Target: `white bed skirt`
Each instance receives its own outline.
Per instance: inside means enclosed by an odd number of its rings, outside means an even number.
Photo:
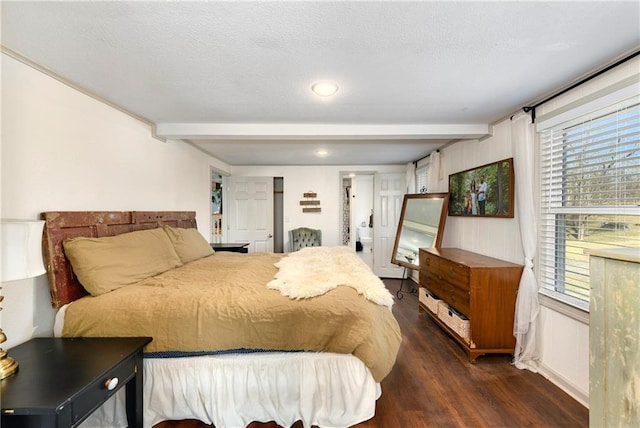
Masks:
[[[253,421],[267,422],[274,421],[285,428],[300,420],[306,428],[312,426],[344,428],[372,418],[375,412],[375,404],[381,393],[380,385],[374,381],[369,371],[360,360],[350,355],[323,353],[262,353],[252,354],[155,359],[144,359],[144,427],[150,427],[165,420],[197,419],[220,428],[241,428]],[[80,427],[110,428],[127,426],[123,390],[88,418]]]

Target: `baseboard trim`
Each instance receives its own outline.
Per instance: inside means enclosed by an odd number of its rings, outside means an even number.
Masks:
[[[541,363],[539,363],[538,369],[540,374],[572,397],[577,401],[588,409],[589,409],[589,400],[588,391],[586,392],[582,391],[570,382],[564,377],[549,367]]]

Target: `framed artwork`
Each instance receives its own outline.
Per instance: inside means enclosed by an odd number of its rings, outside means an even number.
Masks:
[[[451,216],[469,216],[514,218],[514,179],[513,158],[507,159],[449,175],[449,188],[450,198],[447,213]]]

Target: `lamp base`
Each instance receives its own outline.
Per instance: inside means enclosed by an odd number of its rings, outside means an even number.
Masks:
[[[19,365],[13,358],[9,357],[4,349],[0,348],[0,380],[4,379],[10,376],[15,373],[18,369]]]

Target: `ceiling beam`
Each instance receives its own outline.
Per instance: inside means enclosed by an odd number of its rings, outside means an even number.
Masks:
[[[155,127],[155,134],[162,138],[173,139],[205,140],[218,139],[257,139],[271,139],[275,140],[292,139],[347,139],[354,140],[377,139],[473,139],[480,138],[490,135],[490,126],[486,124],[442,124],[438,125],[424,124],[387,125],[383,124],[298,124],[294,123],[270,124],[248,123],[244,124],[226,123],[158,123]]]

